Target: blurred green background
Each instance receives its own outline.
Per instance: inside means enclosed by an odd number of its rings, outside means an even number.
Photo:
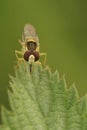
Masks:
[[[35,26],[40,40],[41,52],[46,52],[47,54],[47,63],[51,68],[52,72],[53,71],[57,69],[59,71],[60,77],[61,77],[64,73],[66,78],[67,84],[69,87],[74,81],[76,85],[80,95],[81,96],[86,93],[87,93],[87,43],[87,1],[85,0],[35,0],[2,0],[0,2],[0,105],[4,105],[9,108],[7,94],[7,89],[9,85],[9,74],[14,74],[14,64],[16,63],[16,59],[14,51],[16,50],[20,50],[21,48],[20,44],[18,43],[18,39],[21,39],[22,31],[23,33],[23,28],[26,23],[30,23],[34,25]]]

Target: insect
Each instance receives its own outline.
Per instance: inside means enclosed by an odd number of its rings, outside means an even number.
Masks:
[[[25,60],[25,61],[29,62],[30,66],[30,72],[32,67],[33,62],[35,62],[39,60],[40,56],[44,56],[44,64],[45,66],[46,58],[46,53],[40,53],[40,48],[39,39],[36,33],[36,31],[33,25],[29,24],[26,24],[24,27],[24,31],[22,35],[22,40],[19,40],[19,44],[20,43],[22,47],[21,51],[15,50],[15,52],[16,56],[19,61]],[[23,56],[21,57],[17,56],[19,55]]]

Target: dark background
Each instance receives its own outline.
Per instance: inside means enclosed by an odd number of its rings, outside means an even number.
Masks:
[[[52,71],[58,70],[60,77],[61,77],[64,73],[66,78],[67,84],[69,87],[74,81],[75,83],[80,95],[81,96],[87,93],[87,1],[85,0],[33,0],[1,0],[0,3],[0,105],[5,105],[5,107],[8,107],[7,89],[9,85],[9,76],[7,75],[11,74],[14,75],[14,64],[16,63],[16,59],[14,51],[16,50],[20,50],[21,48],[20,44],[18,43],[18,39],[21,39],[22,31],[23,33],[23,28],[26,23],[30,23],[34,25],[36,28],[40,41],[41,52],[46,52],[47,54],[47,63],[50,67]]]

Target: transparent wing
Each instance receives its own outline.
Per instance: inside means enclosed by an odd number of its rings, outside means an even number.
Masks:
[[[22,40],[25,41],[29,39],[33,39],[39,46],[39,39],[36,33],[36,31],[33,25],[29,24],[26,24],[24,27],[24,33],[22,37]]]

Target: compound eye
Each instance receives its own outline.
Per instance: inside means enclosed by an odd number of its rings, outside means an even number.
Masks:
[[[27,51],[23,54],[25,55],[23,56],[26,61],[28,61],[29,57],[31,54],[29,51]]]
[[[37,51],[33,51],[32,54],[34,55],[35,59],[35,61],[39,60],[40,56],[38,52]]]
[[[33,55],[35,57],[35,61],[39,60],[40,56],[38,52],[36,51],[30,52],[32,51],[27,51],[23,54],[25,55],[23,56],[26,61],[28,61],[30,56]]]

